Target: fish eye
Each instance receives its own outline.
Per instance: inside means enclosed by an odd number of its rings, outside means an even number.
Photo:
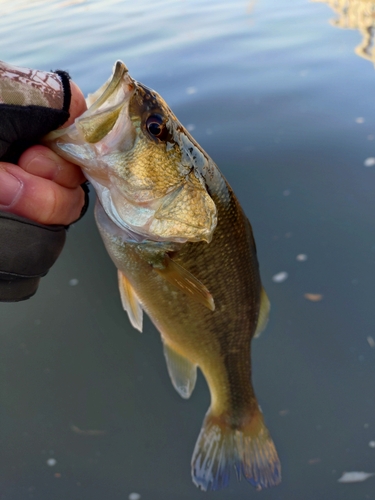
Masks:
[[[160,139],[162,139],[164,134],[163,133],[165,129],[165,125],[163,119],[160,115],[156,114],[149,116],[146,121],[146,127],[148,131],[151,135]]]

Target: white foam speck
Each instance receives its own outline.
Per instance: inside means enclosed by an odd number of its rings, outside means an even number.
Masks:
[[[360,124],[364,123],[365,119],[362,117],[358,117],[355,119],[356,123]]]
[[[375,448],[375,441],[370,441],[368,445],[370,446],[368,447]]]
[[[49,458],[46,462],[48,466],[52,467],[56,465],[57,462],[56,459],[53,458]]]
[[[78,285],[79,281],[78,279],[74,278],[75,279],[71,279],[69,282],[70,287],[71,286],[75,286]]]
[[[375,473],[369,473],[361,471],[354,471],[350,472],[347,472],[343,473],[341,477],[338,480],[338,482],[344,483],[361,482],[366,480],[371,477],[375,475]]]
[[[197,88],[193,86],[189,87],[186,90],[187,94],[192,95],[190,94],[195,94],[197,92]]]
[[[284,271],[283,271],[276,274],[272,277],[272,280],[277,283],[281,283],[285,281],[288,277],[288,273]]]
[[[375,159],[374,157],[371,157],[367,158],[364,162],[364,166],[367,167],[371,167],[375,165]]]
[[[138,493],[134,492],[130,494],[128,498],[130,499],[128,500],[139,500],[141,499],[141,495]]]
[[[296,256],[296,260],[301,262],[306,261],[308,257],[307,256],[306,254],[299,254]]]
[[[196,127],[195,126],[194,124],[188,124],[186,127],[189,132],[193,131]]]

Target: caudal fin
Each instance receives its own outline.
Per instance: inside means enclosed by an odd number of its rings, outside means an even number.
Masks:
[[[258,489],[274,486],[281,482],[281,465],[274,444],[268,430],[265,425],[260,411],[256,413],[249,423],[239,429],[234,429],[227,424],[224,419],[213,416],[209,411],[206,416],[193,453],[192,462],[192,477],[194,484],[204,491],[221,489],[228,485],[231,473],[234,469],[239,480],[243,477],[251,484]]]

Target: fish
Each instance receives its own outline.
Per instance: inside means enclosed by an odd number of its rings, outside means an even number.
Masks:
[[[206,379],[211,397],[211,402],[195,446],[191,463],[192,481],[203,491],[225,488],[234,472],[238,479],[244,478],[257,489],[275,486],[281,481],[281,466],[274,443],[267,428],[251,382],[251,339],[259,335],[266,326],[270,304],[261,282],[255,242],[250,223],[230,186],[214,162],[178,120],[162,97],[158,93],[132,78],[123,62],[117,61],[108,81],[87,98],[88,109],[69,127],[51,132],[43,142],[64,158],[81,166],[85,175],[96,191],[95,219],[105,246],[118,271],[118,281],[122,304],[133,327],[142,331],[143,312],[148,315],[161,335],[167,369],[174,387],[183,398],[189,398],[195,386],[198,366]]]

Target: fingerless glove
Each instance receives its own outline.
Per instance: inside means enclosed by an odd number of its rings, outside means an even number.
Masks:
[[[68,74],[62,70],[51,73],[11,66],[0,61],[0,161],[16,163],[23,152],[32,145],[38,143],[43,136],[65,123],[69,116],[71,93]],[[36,292],[40,278],[46,274],[61,252],[66,238],[66,227],[58,225],[48,226],[5,212],[0,212],[0,301],[20,301],[30,297]],[[86,210],[88,202],[88,189],[85,185],[86,202],[81,214]]]

